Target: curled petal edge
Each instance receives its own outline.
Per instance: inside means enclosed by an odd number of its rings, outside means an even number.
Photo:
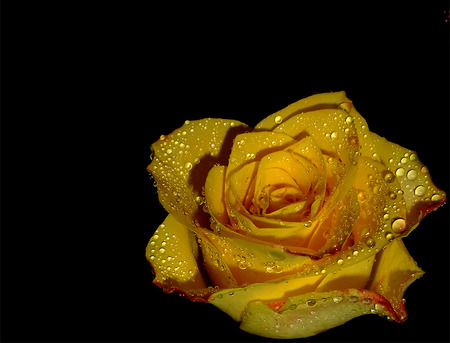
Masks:
[[[247,332],[270,338],[280,338],[284,339],[309,337],[342,324],[356,317],[367,314],[377,314],[399,322],[399,319],[387,300],[376,292],[362,289],[347,289],[342,291],[320,292],[315,292],[289,298],[286,302],[265,303],[261,301],[249,302],[241,319],[240,328]]]

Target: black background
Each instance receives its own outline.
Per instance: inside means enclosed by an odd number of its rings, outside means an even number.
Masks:
[[[210,7],[174,4],[138,6],[125,3],[114,5],[28,5],[15,11],[3,7],[2,20],[2,182],[1,311],[2,341],[269,341],[240,331],[237,323],[212,305],[191,302],[174,294],[165,294],[152,283],[153,275],[144,255],[147,242],[166,215],[145,169],[149,162],[150,146],[162,134],[168,134],[188,120],[210,117],[238,119],[252,126],[271,113],[314,93],[344,90],[375,133],[415,151],[428,167],[436,185],[449,193],[449,43],[448,2],[410,2],[353,5],[316,2],[314,8],[267,5],[248,6],[219,4]],[[410,286],[405,295],[409,319],[399,325],[375,316],[365,316],[303,341],[449,341],[449,241],[448,204],[428,215],[404,243],[426,274]]]

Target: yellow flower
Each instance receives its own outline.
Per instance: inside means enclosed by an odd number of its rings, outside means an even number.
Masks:
[[[433,185],[427,168],[419,160],[417,154],[370,132],[366,122],[343,92],[314,95],[301,100],[265,118],[253,129],[238,121],[210,118],[189,122],[152,145],[153,159],[148,168],[157,185],[159,200],[169,214],[155,232],[148,245],[146,255],[154,270],[154,282],[166,292],[180,291],[192,300],[212,303],[240,323],[241,329],[254,334],[275,338],[297,338],[311,336],[364,314],[378,314],[401,323],[407,318],[402,299],[406,288],[423,273],[409,254],[402,241],[419,223],[424,216],[444,203],[447,195]]]

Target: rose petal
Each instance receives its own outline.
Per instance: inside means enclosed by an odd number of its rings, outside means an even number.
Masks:
[[[199,294],[199,291],[207,286],[201,274],[197,263],[198,249],[195,236],[186,226],[175,219],[175,217],[169,214],[164,221],[155,232],[146,248],[146,257],[151,264],[155,274],[155,278],[153,282],[168,292],[175,289],[180,290],[189,295],[194,296]]]
[[[225,199],[225,176],[226,166],[214,166],[209,172],[205,184],[205,197],[207,206],[210,213],[218,220],[222,223],[225,224],[229,223]]]
[[[351,101],[346,96],[344,91],[339,92],[335,92],[316,94],[300,100],[269,116],[256,125],[255,130],[272,130],[284,121],[285,121],[294,115],[304,112],[321,109],[336,109],[340,103]]]
[[[403,231],[405,235],[409,234],[426,214],[442,205],[446,200],[446,194],[435,186],[432,181],[427,167],[422,164],[414,151],[404,148],[381,137],[373,133],[370,133],[382,161],[395,176],[400,185],[406,205],[407,211],[406,225]]]
[[[198,237],[199,247],[201,248],[202,252],[203,263],[210,279],[216,287],[223,288],[233,288],[238,286],[237,282],[232,274],[228,265],[224,258],[223,254],[211,243],[206,233],[209,232],[208,230],[199,227],[195,229]]]
[[[342,324],[358,316],[377,313],[383,316],[392,316],[392,310],[388,302],[382,297],[376,293],[364,290],[351,289],[341,291],[323,292],[315,292],[292,297],[278,310],[274,310],[262,301],[254,301],[249,303],[242,318],[240,328],[245,331],[265,337],[274,338],[302,338],[312,336],[324,331]]]
[[[163,136],[152,145],[153,159],[147,170],[152,174],[157,186],[159,199],[165,209],[183,223],[190,225],[197,223],[205,225],[209,219],[199,208],[197,198],[202,196],[201,192],[205,182],[207,174],[215,163],[225,165],[228,159],[231,148],[232,142],[236,135],[249,129],[244,123],[232,120],[207,118],[195,121],[186,121],[184,125],[167,136]]]
[[[375,260],[375,255],[374,255],[365,260],[345,268],[340,271],[336,273],[330,273],[326,275],[326,276],[317,287],[316,291],[321,292],[331,291],[336,290],[344,290],[348,288],[352,288],[365,289],[368,282],[371,276],[373,267]]]
[[[406,309],[403,303],[403,297],[404,293],[410,284],[423,275],[424,273],[417,265],[407,250],[401,239],[395,239],[384,249],[376,255],[376,261],[370,282],[366,288],[375,291],[380,294],[388,300],[396,313],[399,322],[403,322],[407,317]]]
[[[360,152],[361,156],[368,157],[375,160],[379,162],[380,160],[374,143],[366,121],[359,113],[353,105],[351,101],[349,100],[340,104],[337,108],[344,110],[348,115],[345,119],[347,123],[354,123],[356,129],[358,134],[358,139],[360,147]]]
[[[295,142],[294,139],[284,134],[271,132],[251,132],[249,133],[243,134],[236,136],[230,155],[227,171],[227,180],[238,169],[244,165],[256,161],[260,161],[262,157],[272,152],[281,150]]]
[[[215,248],[220,255],[236,281],[238,285],[264,282],[279,278],[281,274],[283,277],[294,274],[298,271],[302,264],[310,260],[308,256],[299,256],[288,253],[281,248],[271,247],[250,242],[249,241],[235,238],[233,239],[216,234],[204,229],[200,229],[203,235]],[[211,252],[205,251],[202,246],[204,258],[208,258]],[[203,238],[201,246],[204,242]]]
[[[337,109],[333,110],[327,109],[325,110],[319,110],[298,114],[292,117],[288,120],[274,129],[274,132],[280,132],[292,137],[303,137],[308,136],[312,137],[321,150],[323,154],[337,158],[344,168],[340,177],[340,181],[335,189],[323,207],[317,215],[317,219],[324,222],[336,204],[340,202],[350,188],[357,171],[357,164],[359,156],[359,148],[357,132],[355,127],[353,121],[347,121],[348,114],[345,111]]]
[[[334,209],[324,222],[320,222],[313,235],[310,242],[308,243],[308,247],[317,251],[317,256],[322,256],[325,254],[333,254],[337,251],[341,250],[352,232],[355,223],[360,213],[360,208],[357,199],[357,192],[353,187]]]
[[[308,293],[314,291],[319,283],[323,280],[324,276],[320,275],[305,278],[285,280],[276,282],[256,283],[244,287],[225,290],[222,290],[214,294],[209,298],[208,302],[214,305],[232,317],[236,321],[240,321],[248,304],[256,300],[260,300],[268,302],[272,302],[281,299],[287,299],[291,296],[301,293]]]

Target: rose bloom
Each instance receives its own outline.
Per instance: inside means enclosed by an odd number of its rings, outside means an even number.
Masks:
[[[210,118],[187,122],[168,136],[163,135],[152,146],[152,161],[148,168],[155,181],[160,202],[169,214],[155,232],[148,245],[146,255],[155,273],[154,283],[167,292],[179,291],[191,300],[209,302],[240,322],[240,328],[250,333],[273,338],[297,338],[311,336],[365,314],[377,314],[400,323],[407,319],[403,296],[407,287],[423,274],[401,240],[414,229],[425,215],[445,202],[446,194],[434,186],[427,168],[420,162],[416,153],[370,132],[366,122],[342,91],[314,95],[296,102],[264,119],[253,129],[236,120]]]

